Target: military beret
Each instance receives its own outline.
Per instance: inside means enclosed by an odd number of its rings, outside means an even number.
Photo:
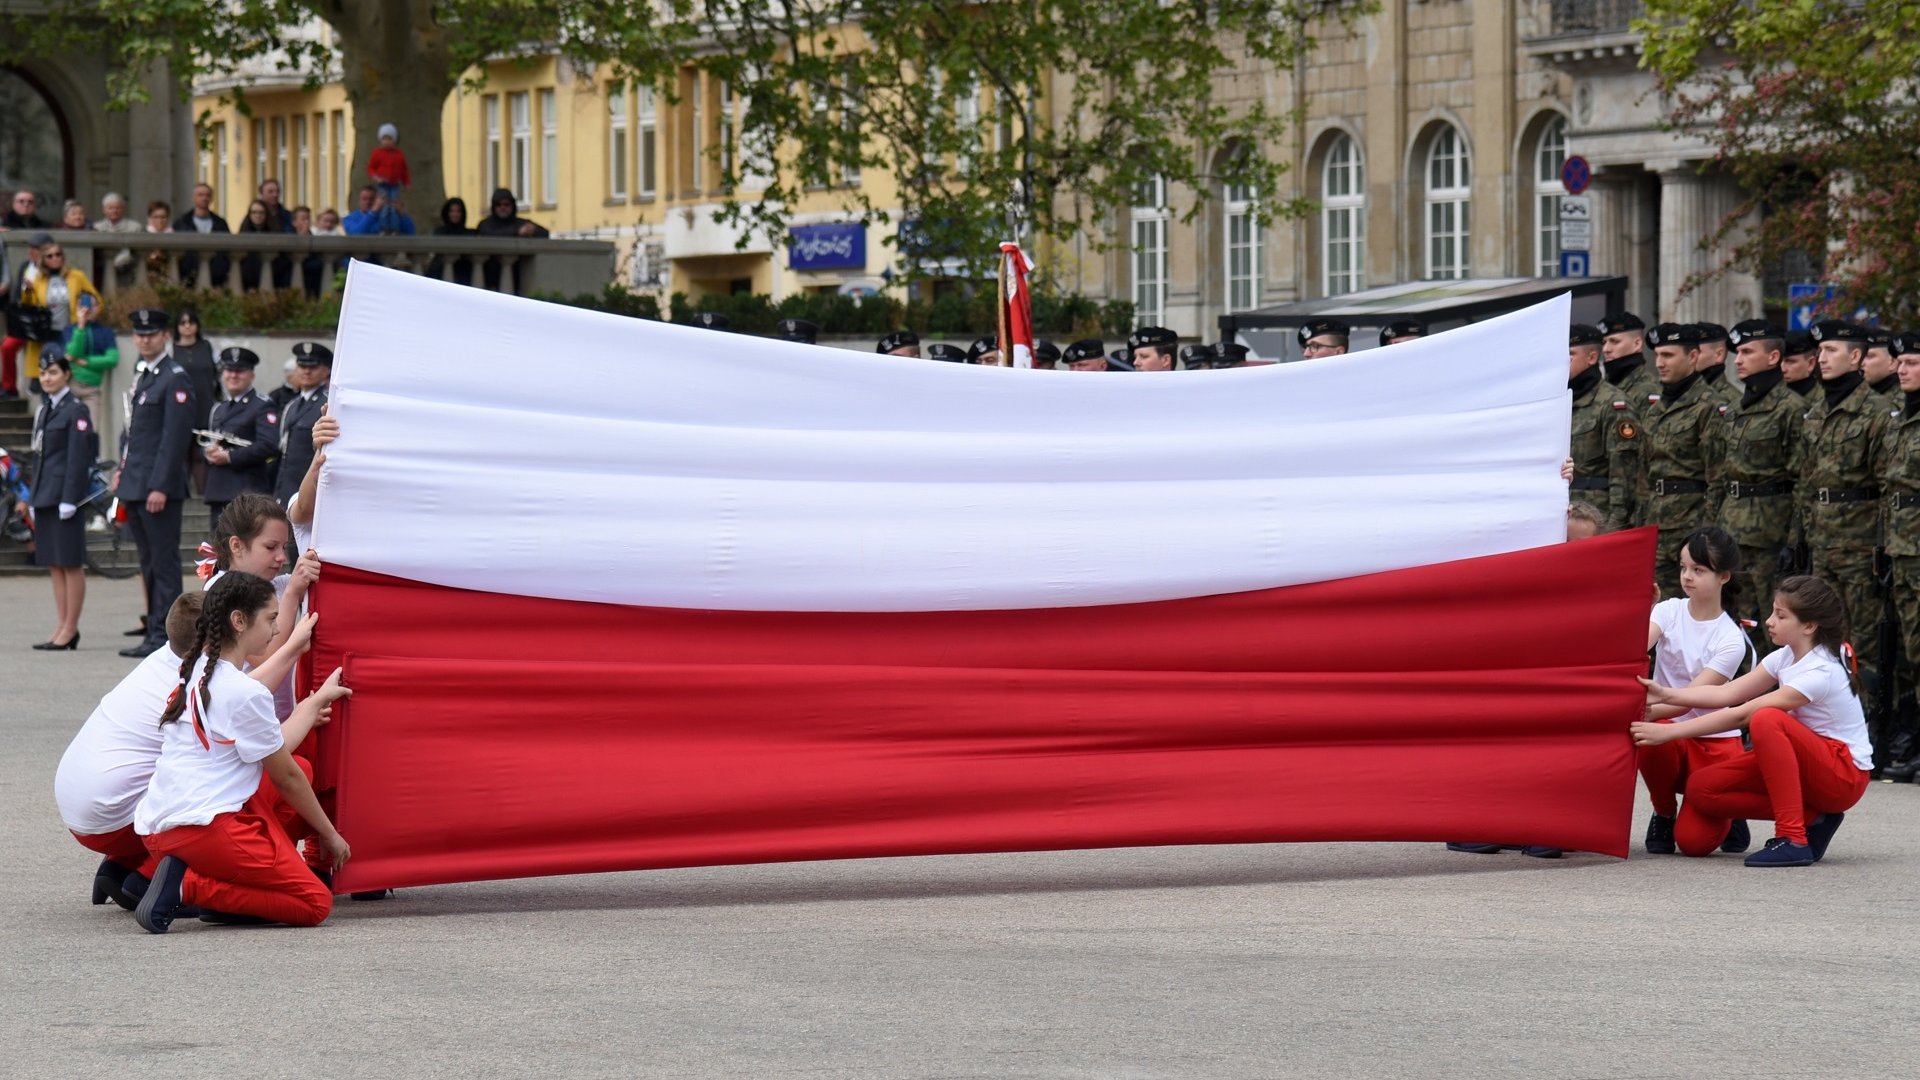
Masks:
[[[148,307],[135,310],[130,316],[131,329],[135,333],[160,333],[168,331],[171,326],[171,320],[167,312],[161,309]]]
[[[322,365],[331,366],[334,360],[333,352],[327,347],[317,342],[300,342],[292,346],[293,359],[302,366]]]
[[[1105,351],[1104,343],[1099,339],[1082,339],[1072,343],[1062,352],[1062,357],[1068,364],[1102,357]]]
[[[937,343],[928,347],[927,356],[931,359],[939,361],[965,363],[969,360],[967,351],[957,346],[946,343]]]
[[[1700,333],[1700,342],[1704,344],[1731,341],[1728,329],[1716,323],[1708,322],[1699,322],[1694,324]]]
[[[1385,346],[1396,338],[1413,337],[1426,337],[1429,331],[1424,321],[1413,318],[1406,318],[1389,323],[1381,329],[1379,337],[1380,345]]]
[[[810,344],[816,344],[819,332],[818,325],[806,319],[784,319],[776,322],[776,331],[782,340]]]
[[[260,360],[254,351],[241,347],[228,347],[221,350],[217,358],[217,364],[221,369],[235,370],[244,369],[251,370],[257,367]]]
[[[1729,332],[1728,341],[1737,348],[1745,342],[1772,339],[1784,339],[1786,334],[1780,327],[1764,319],[1751,319],[1737,323]]]
[[[1218,357],[1211,345],[1202,344],[1190,344],[1181,347],[1178,352],[1178,359],[1187,369],[1211,368]]]
[[[1125,347],[1117,348],[1107,355],[1108,370],[1127,371],[1133,371],[1137,370],[1131,362],[1131,354]]]
[[[876,353],[888,353],[900,348],[917,346],[921,343],[916,333],[910,330],[902,329],[890,333],[879,340],[876,347]]]
[[[966,351],[966,358],[968,363],[977,363],[986,353],[998,351],[997,337],[988,336],[977,339],[969,345]]]
[[[1890,348],[1892,336],[1891,332],[1875,328],[1870,330],[1867,340],[1869,347]]]
[[[690,325],[711,330],[722,331],[731,331],[731,323],[729,317],[723,313],[704,311],[693,315],[690,321]]]
[[[1646,332],[1647,343],[1654,347],[1669,346],[1679,346],[1690,347],[1697,346],[1702,341],[1700,329],[1694,324],[1660,323]]]
[[[71,373],[72,365],[70,358],[65,354],[63,346],[58,341],[43,343],[38,365],[43,371],[51,367],[56,367]]]
[[[1803,331],[1791,331],[1786,334],[1784,353],[1789,356],[1796,356],[1817,351],[1817,346],[1810,334]]]
[[[1034,361],[1037,366],[1055,366],[1061,358],[1061,349],[1051,341],[1041,340],[1035,343],[1033,353]]]
[[[1129,350],[1149,347],[1171,349],[1178,344],[1178,336],[1172,331],[1163,327],[1149,326],[1135,329],[1126,341]]]
[[[1638,316],[1628,312],[1616,312],[1608,315],[1597,324],[1604,336],[1627,331],[1646,329],[1646,324]]]
[[[1250,348],[1236,341],[1223,341],[1214,346],[1216,357],[1216,366],[1237,366],[1245,363],[1251,354]]]
[[[1908,331],[1893,335],[1890,347],[1895,356],[1899,356],[1912,353],[1920,355],[1920,331]]]
[[[1297,331],[1299,345],[1305,346],[1313,337],[1325,335],[1336,336],[1344,340],[1350,337],[1350,328],[1348,324],[1337,319],[1324,318],[1311,321],[1299,327]]]
[[[1869,334],[1865,327],[1839,320],[1824,320],[1814,325],[1811,329],[1810,334],[1814,342],[1837,341],[1857,343],[1864,345],[1868,340]]]
[[[1602,343],[1604,336],[1599,327],[1588,324],[1572,324],[1570,327],[1569,346],[1595,346]]]

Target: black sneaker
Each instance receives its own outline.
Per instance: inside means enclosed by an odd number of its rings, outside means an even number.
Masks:
[[[1543,859],[1560,859],[1564,853],[1563,849],[1535,845],[1522,848],[1521,852],[1524,856]]]
[[[1831,840],[1846,815],[1842,812],[1833,812],[1821,815],[1807,825],[1807,834],[1814,861],[1818,862],[1824,857]]]
[[[1445,845],[1447,851],[1480,854],[1497,854],[1510,849],[1511,845],[1505,845],[1482,843],[1456,842],[1450,842]]]
[[[1784,837],[1774,837],[1766,842],[1762,849],[1746,857],[1744,866],[1762,868],[1811,866],[1817,857],[1809,845],[1795,843]]]
[[[1742,853],[1750,849],[1752,837],[1748,822],[1743,819],[1736,819],[1731,823],[1728,834],[1719,847],[1720,851],[1726,853]]]
[[[93,881],[91,903],[96,906],[100,906],[115,898],[114,894],[119,891],[121,881],[128,871],[108,858],[103,860],[97,868]]]
[[[1879,779],[1885,782],[1920,782],[1920,754],[1909,759],[1895,762],[1880,770]]]
[[[350,893],[350,899],[354,901],[367,902],[383,900],[394,894],[394,890],[388,888],[376,890],[360,891]]]
[[[1651,854],[1673,854],[1677,851],[1674,839],[1674,817],[1656,814],[1650,818],[1644,841],[1644,849]]]
[[[136,921],[152,934],[163,934],[167,932],[181,904],[181,889],[187,866],[182,860],[168,855],[160,860],[153,878],[135,910]]]
[[[212,909],[201,909],[197,915],[199,922],[215,925],[248,926],[271,925],[271,920],[258,916],[217,911]]]

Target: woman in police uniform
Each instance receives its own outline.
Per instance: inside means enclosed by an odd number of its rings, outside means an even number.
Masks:
[[[41,382],[45,398],[34,422],[33,447],[36,452],[36,469],[30,497],[35,523],[35,563],[50,569],[58,624],[48,641],[32,647],[44,651],[76,650],[79,638],[78,624],[84,600],[86,540],[84,520],[78,509],[86,497],[91,467],[98,454],[98,439],[88,407],[70,392],[71,365],[65,356],[50,349],[41,355]]]

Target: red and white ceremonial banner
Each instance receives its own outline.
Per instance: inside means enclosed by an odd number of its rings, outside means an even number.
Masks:
[[[1566,492],[1557,472],[1568,438],[1564,300],[1394,348],[1276,367],[1105,376],[934,363],[726,334],[541,304],[355,264],[343,308],[330,406],[344,427],[322,476],[314,547],[325,559],[313,669],[343,663],[355,695],[320,734],[318,775],[356,852],[341,889],[698,864],[1106,846],[1280,841],[1483,839],[1625,854],[1635,772],[1625,726],[1640,713],[1652,539],[1644,532],[1563,544]]]
[[[1003,323],[1008,350],[1005,354],[1008,366],[1030,369],[1034,367],[1035,339],[1032,308],[1032,297],[1028,280],[1033,268],[1022,249],[1016,243],[1002,243],[1000,247],[1002,258],[1002,303],[1004,307]]]

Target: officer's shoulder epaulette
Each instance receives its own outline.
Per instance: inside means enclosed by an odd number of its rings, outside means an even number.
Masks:
[[[184,367],[174,360],[169,360],[169,373],[184,375],[186,374]]]

